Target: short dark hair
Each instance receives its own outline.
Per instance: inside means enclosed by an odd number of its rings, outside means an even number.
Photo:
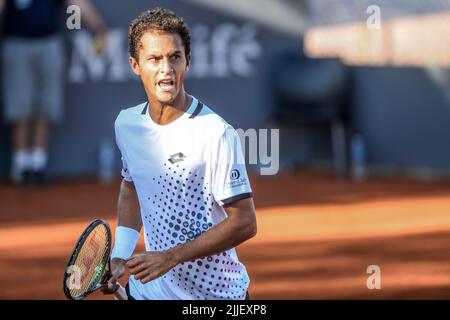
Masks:
[[[182,18],[178,16],[173,12],[167,9],[157,7],[151,10],[148,10],[142,13],[135,19],[131,23],[129,27],[128,37],[129,43],[129,55],[138,61],[138,50],[141,44],[140,43],[142,36],[149,31],[159,31],[179,34],[183,42],[186,58],[187,60],[190,53],[190,34],[187,25]]]

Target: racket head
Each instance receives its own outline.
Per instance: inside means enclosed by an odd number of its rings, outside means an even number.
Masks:
[[[69,300],[82,300],[90,294],[105,285],[109,277],[109,262],[111,247],[111,231],[109,225],[106,221],[100,219],[96,219],[89,224],[80,237],[76,244],[67,264],[64,276],[63,286],[65,295]]]

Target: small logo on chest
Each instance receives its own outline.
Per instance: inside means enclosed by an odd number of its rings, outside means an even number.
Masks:
[[[177,163],[178,162],[183,161],[186,157],[183,153],[179,152],[178,153],[171,155],[169,159],[167,160],[173,164]]]

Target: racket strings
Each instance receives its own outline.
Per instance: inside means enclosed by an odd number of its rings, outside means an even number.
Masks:
[[[78,285],[71,288],[70,293],[74,298],[82,295],[89,290],[99,282],[107,263],[109,243],[108,231],[104,225],[97,225],[88,236],[80,249],[76,259],[74,265],[78,270],[79,274]]]

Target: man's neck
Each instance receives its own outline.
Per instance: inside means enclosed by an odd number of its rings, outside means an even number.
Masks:
[[[182,115],[188,108],[188,107],[192,102],[192,98],[183,91],[173,102],[169,104],[163,104],[158,101],[148,98],[149,103],[151,107],[148,110],[150,116],[154,122],[161,125],[165,125],[170,123],[174,121]]]

